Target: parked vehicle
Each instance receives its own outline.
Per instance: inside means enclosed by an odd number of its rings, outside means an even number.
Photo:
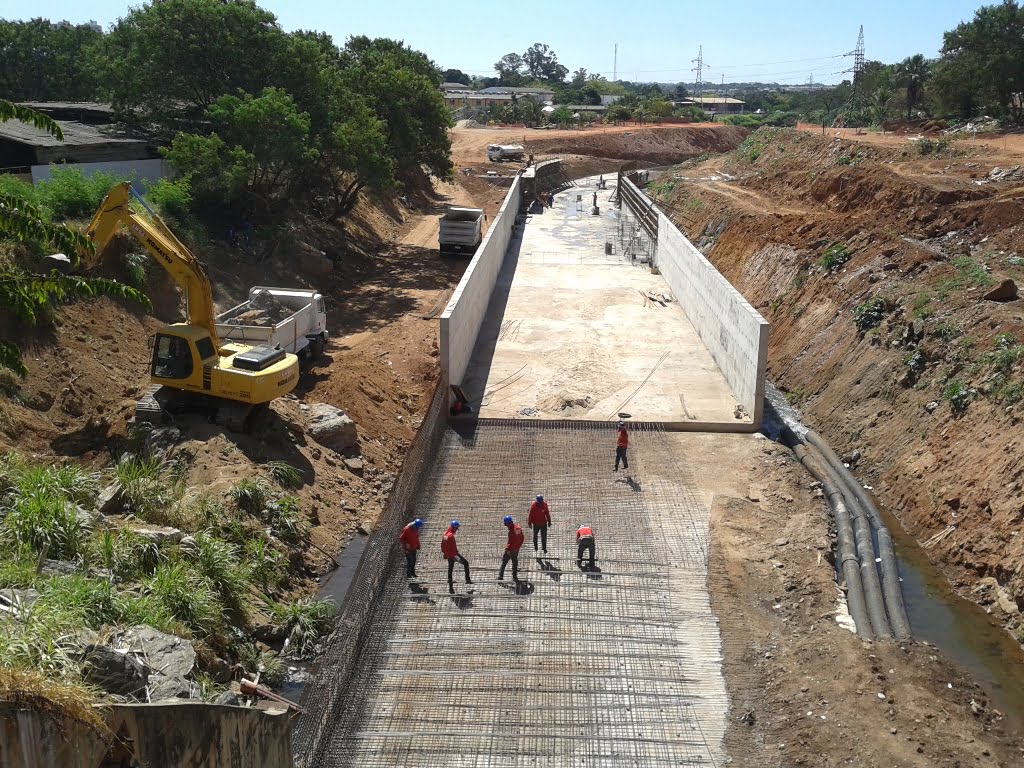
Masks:
[[[525,148],[521,145],[517,144],[509,145],[500,145],[492,144],[487,147],[487,151],[488,159],[493,162],[499,162],[507,160],[512,160],[521,161],[525,154]]]
[[[472,256],[482,241],[484,213],[481,208],[449,207],[444,215],[440,217],[439,228],[439,245],[441,255],[462,254]]]

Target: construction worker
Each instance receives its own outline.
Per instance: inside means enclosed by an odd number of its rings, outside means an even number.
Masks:
[[[512,565],[512,570],[513,582],[518,583],[518,557],[519,551],[524,541],[524,535],[520,526],[515,523],[512,515],[506,515],[503,519],[504,524],[508,530],[508,538],[499,570],[498,581],[504,580],[504,573],[507,565],[510,561]]]
[[[441,551],[448,564],[448,579],[449,593],[454,595],[453,578],[454,567],[457,559],[463,565],[465,572],[465,584],[472,584],[468,560],[459,553],[455,537],[460,525],[458,520],[452,520],[441,541]]]
[[[624,469],[628,470],[627,450],[629,441],[628,433],[624,421],[618,421],[616,445],[616,454],[614,471],[618,471],[620,459]]]
[[[580,569],[583,569],[583,557],[585,552],[589,553],[589,557],[588,570],[593,570],[595,566],[595,544],[593,531],[590,527],[584,524],[579,527],[576,533],[576,537],[578,546],[577,559],[577,564]]]
[[[419,531],[423,524],[423,522],[420,518],[416,518],[402,528],[401,532],[398,538],[400,545],[405,553],[406,561],[406,570],[407,578],[417,578],[416,569],[416,565],[417,555],[420,548]]]
[[[533,530],[533,544],[535,552],[538,547],[538,533],[541,543],[541,548],[543,553],[547,553],[547,531],[548,527],[551,523],[551,519],[549,507],[544,499],[543,495],[537,495],[535,501],[531,503],[528,516],[528,527]]]

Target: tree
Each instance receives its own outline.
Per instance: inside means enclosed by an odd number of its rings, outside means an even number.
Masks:
[[[102,40],[102,32],[94,26],[86,25],[55,24],[42,18],[24,22],[0,20],[0,93],[9,99],[48,101],[68,100],[86,101],[96,98],[97,83],[95,74],[88,65],[91,49]]]
[[[586,69],[582,67],[573,72],[571,84],[576,88],[582,89],[586,83],[588,78],[588,74]]]
[[[1024,9],[1014,0],[1003,0],[1003,2],[978,9],[972,21],[958,25],[954,30],[945,33],[941,63],[936,72],[937,99],[941,104],[963,108],[972,105],[964,93],[962,83],[971,81],[975,88],[974,101],[997,115],[1009,118],[1018,123],[1024,122],[1024,106],[1019,95],[1024,91]]]
[[[109,296],[135,300],[147,308],[151,306],[147,297],[137,290],[113,280],[63,275],[53,271],[48,275],[32,274],[9,262],[4,262],[0,267],[0,307],[24,323],[33,326],[44,316],[43,311],[54,304],[78,298]],[[22,196],[8,192],[0,193],[0,239],[11,240],[37,250],[48,246],[59,248],[77,260],[78,255],[92,253],[92,243],[80,233],[62,224],[54,224],[41,209]],[[0,99],[0,122],[15,119],[31,124],[63,140],[59,127],[46,116]],[[22,377],[27,375],[19,347],[13,342],[0,338],[0,366]]]
[[[397,175],[407,177],[425,165],[436,177],[446,180],[452,178],[451,146],[448,131],[451,121],[440,90],[441,72],[426,55],[406,47],[403,43],[381,38],[372,40],[362,36],[350,38],[343,50],[344,77],[351,90],[364,94],[376,117],[386,126],[389,155],[394,159]]]
[[[537,79],[558,82],[563,82],[568,72],[568,68],[558,63],[556,54],[546,44],[536,43],[525,51],[522,57],[522,61],[528,74]]]
[[[118,120],[140,131],[171,135],[177,127],[193,127],[220,96],[238,92],[259,93],[274,82],[285,38],[273,14],[249,2],[220,2],[216,0],[165,0],[133,8],[116,24],[97,51],[95,63],[110,97]]]
[[[930,76],[930,67],[928,61],[920,54],[916,54],[903,60],[895,69],[895,80],[898,85],[905,89],[906,97],[907,121],[911,120],[913,110],[922,99],[925,84]]]
[[[471,79],[469,75],[458,69],[448,69],[443,73],[444,82],[459,83],[469,86],[471,85]]]
[[[565,125],[571,123],[573,120],[573,114],[569,108],[565,105],[560,105],[550,114],[549,118],[551,122],[561,125]]]
[[[499,85],[514,86],[520,85],[524,80],[523,70],[524,66],[523,58],[518,54],[513,52],[504,55],[499,61],[495,63],[494,68],[498,75]]]
[[[871,95],[867,104],[867,111],[873,125],[884,127],[884,122],[888,118],[890,101],[892,97],[892,92],[888,87],[882,86],[875,90]]]

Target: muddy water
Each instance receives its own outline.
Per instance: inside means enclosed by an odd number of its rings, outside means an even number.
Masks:
[[[990,705],[1005,715],[1004,724],[1007,730],[1024,734],[1024,653],[1009,633],[1003,629],[978,605],[957,595],[952,589],[942,572],[928,560],[926,551],[902,528],[900,522],[875,501],[892,535],[909,620],[915,638],[932,644],[967,670],[971,676],[991,697]]]
[[[337,559],[337,568],[327,575],[321,584],[317,594],[318,599],[331,599],[340,610],[351,585],[369,536],[356,533]],[[287,681],[276,693],[294,702],[299,702],[307,678],[310,663],[290,661]]]

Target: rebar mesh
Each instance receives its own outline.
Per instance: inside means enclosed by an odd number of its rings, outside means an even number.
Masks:
[[[417,458],[417,465],[432,465],[413,504],[388,509],[401,517],[378,528],[366,554],[390,565],[378,590],[368,590],[372,605],[347,606],[343,620],[302,701],[309,710],[297,729],[296,743],[300,764],[322,766],[499,766],[513,765],[648,766],[712,765],[719,761],[726,703],[717,626],[707,598],[708,507],[695,495],[677,437],[654,428],[633,428],[629,473],[612,471],[615,432],[607,425],[563,423],[556,427],[527,422],[481,422],[461,434],[450,430],[421,444],[434,447],[432,460]],[[418,585],[406,582],[393,541],[400,524],[415,515],[425,519]],[[460,519],[459,545],[473,568],[474,586],[463,586],[461,568],[456,568],[457,595],[447,595],[446,565],[439,553],[440,535],[451,518]],[[528,535],[520,561],[520,585],[495,581],[505,538],[502,515],[514,513]],[[554,522],[548,533],[548,555],[535,558],[525,511],[537,492],[550,501]],[[585,574],[576,568],[575,528],[584,522],[595,528],[599,571]]]

